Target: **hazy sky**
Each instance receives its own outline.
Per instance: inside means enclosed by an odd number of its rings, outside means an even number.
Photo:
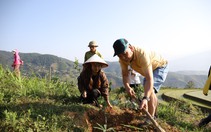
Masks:
[[[107,0],[103,1],[97,0],[86,0],[82,1],[78,0],[0,0],[0,50],[10,51],[15,48],[24,53],[33,53],[50,54],[69,59],[73,61],[77,58],[79,62],[83,62],[85,52],[89,50],[88,45],[89,41],[93,40],[97,41],[99,45],[98,49],[101,53],[106,61],[118,61],[118,57],[113,57],[114,52],[112,46],[114,41],[119,38],[125,38],[132,44],[137,45],[154,50],[160,53],[169,60],[173,60],[181,57],[203,52],[211,51],[211,0]]]

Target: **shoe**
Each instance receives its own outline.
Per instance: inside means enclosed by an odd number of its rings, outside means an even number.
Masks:
[[[90,104],[97,107],[102,108],[103,106],[96,101],[94,101]]]
[[[97,105],[96,101],[92,101],[92,103],[89,103],[93,106],[97,106]]]
[[[206,119],[205,117],[203,120],[202,118],[198,125],[199,127],[203,127],[207,125],[209,123]]]

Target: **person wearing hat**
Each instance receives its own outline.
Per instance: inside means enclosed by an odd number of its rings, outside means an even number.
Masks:
[[[12,51],[14,55],[14,60],[12,66],[15,73],[17,77],[20,77],[20,65],[23,65],[23,61],[21,59],[19,55],[19,53],[17,49],[13,50]]]
[[[110,105],[109,96],[109,83],[105,73],[100,69],[107,67],[108,65],[105,61],[96,54],[95,54],[87,60],[83,65],[87,68],[83,70],[78,78],[78,88],[81,94],[81,99],[84,104],[91,104],[98,107],[102,107],[101,106],[98,102],[98,97],[103,96],[107,104],[111,109],[112,107],[111,103]]]
[[[156,94],[159,90],[161,86],[164,82],[166,78],[168,71],[168,63],[166,59],[165,59],[160,55],[152,51],[148,51],[140,47],[131,45],[126,39],[122,38],[121,39],[117,39],[113,44],[114,54],[115,57],[116,55],[119,57],[119,61],[122,71],[123,82],[126,90],[128,94],[132,97],[136,97],[134,90],[130,87],[129,82],[128,66],[129,66],[133,69],[138,72],[143,76],[144,76],[143,84],[144,88],[144,95],[140,104],[140,109],[144,109],[148,110],[150,114],[154,117],[157,109],[158,101]]]
[[[95,41],[90,41],[88,47],[91,49],[85,53],[84,62],[86,62],[92,55],[96,54],[100,57],[103,58],[99,51],[97,51],[96,47],[97,49],[98,45]]]

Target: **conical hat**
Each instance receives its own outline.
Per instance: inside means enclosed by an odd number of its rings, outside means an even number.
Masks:
[[[101,58],[96,54],[95,54],[89,58],[83,65],[90,63],[101,63],[102,64],[102,68],[108,67],[108,64]]]

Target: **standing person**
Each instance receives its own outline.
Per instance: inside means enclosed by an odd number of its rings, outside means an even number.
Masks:
[[[144,88],[144,98],[143,96],[142,101],[140,104],[140,109],[144,109],[148,110],[150,114],[154,117],[157,108],[158,102],[158,100],[156,94],[165,80],[168,72],[168,64],[167,60],[162,57],[154,52],[150,51],[148,51],[140,47],[134,46],[128,43],[127,39],[122,38],[115,41],[113,45],[114,51],[114,56],[118,56],[119,57],[119,61],[122,71],[123,82],[126,90],[128,94],[132,97],[136,96],[134,90],[130,87],[129,82],[128,65],[143,76],[145,77],[143,82]]]
[[[139,87],[141,83],[140,78],[141,75],[137,72],[131,68],[129,70],[129,77],[130,83],[130,87],[134,89]]]
[[[84,62],[86,62],[89,58],[95,54],[96,54],[100,57],[103,58],[99,51],[97,51],[96,47],[97,49],[98,45],[95,41],[90,41],[88,46],[90,49],[90,50],[86,52],[84,58]]]
[[[14,60],[12,66],[16,76],[19,77],[20,77],[20,65],[23,65],[23,61],[21,59],[19,55],[19,53],[17,49],[16,49],[12,51],[14,55]]]
[[[208,91],[211,90],[211,65],[208,73],[208,78],[203,89],[203,94],[207,96],[208,95]],[[198,127],[201,127],[206,126],[210,121],[211,123],[211,112],[207,117],[203,118],[198,125],[200,126]]]
[[[98,102],[98,98],[99,96],[103,96],[107,104],[111,109],[112,107],[111,103],[110,105],[109,96],[109,83],[105,73],[100,69],[107,67],[108,65],[104,60],[97,55],[95,54],[86,61],[83,65],[87,66],[86,67],[81,73],[79,77],[78,78],[78,87],[81,94],[81,98],[84,104],[90,104],[94,105],[98,107],[102,107],[101,106]]]

